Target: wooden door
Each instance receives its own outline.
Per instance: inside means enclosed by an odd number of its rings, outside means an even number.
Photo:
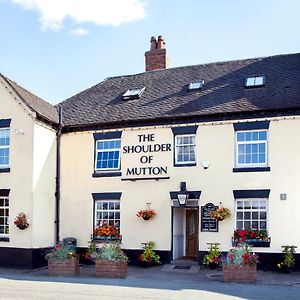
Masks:
[[[198,246],[198,229],[199,211],[195,209],[187,209],[186,212],[186,256],[188,257],[197,258]]]

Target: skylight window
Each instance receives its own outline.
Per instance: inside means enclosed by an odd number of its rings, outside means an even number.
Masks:
[[[144,86],[143,88],[139,89],[130,89],[125,92],[122,96],[124,100],[128,100],[139,99],[142,93],[144,92],[145,88]]]
[[[189,85],[188,88],[189,91],[196,90],[201,90],[204,84],[204,80],[202,80],[200,81],[191,82]]]
[[[261,75],[262,76],[250,76],[246,78],[245,82],[245,86],[246,88],[257,87],[261,87],[265,85],[265,76]]]

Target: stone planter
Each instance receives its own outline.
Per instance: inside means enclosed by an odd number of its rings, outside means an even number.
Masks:
[[[65,261],[60,261],[52,259],[48,259],[48,274],[50,275],[63,276],[75,276],[79,275],[80,272],[79,267],[79,258],[74,258],[69,259]]]
[[[116,278],[126,278],[127,276],[128,270],[128,266],[127,262],[121,262],[102,260],[96,259],[95,266],[95,274],[97,277]]]
[[[256,279],[257,269],[256,265],[231,265],[223,264],[222,268],[223,274],[223,281],[228,282],[244,282],[242,283],[249,282],[256,282]]]

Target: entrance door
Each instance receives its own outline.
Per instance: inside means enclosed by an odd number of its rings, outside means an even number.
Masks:
[[[186,256],[188,257],[197,258],[198,246],[198,227],[199,211],[195,209],[187,209],[186,212]]]

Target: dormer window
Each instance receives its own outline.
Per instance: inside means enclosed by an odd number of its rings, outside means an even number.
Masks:
[[[265,85],[265,76],[263,75],[259,75],[261,76],[250,76],[246,78],[245,83],[245,88],[262,87]]]
[[[203,81],[205,80],[201,80],[199,81],[191,82],[188,87],[188,90],[191,91],[197,90],[201,90],[205,82]]]
[[[131,89],[127,90],[123,95],[122,94],[123,100],[128,100],[139,99],[143,92],[144,92],[145,88],[144,86],[143,88],[139,89]]]

